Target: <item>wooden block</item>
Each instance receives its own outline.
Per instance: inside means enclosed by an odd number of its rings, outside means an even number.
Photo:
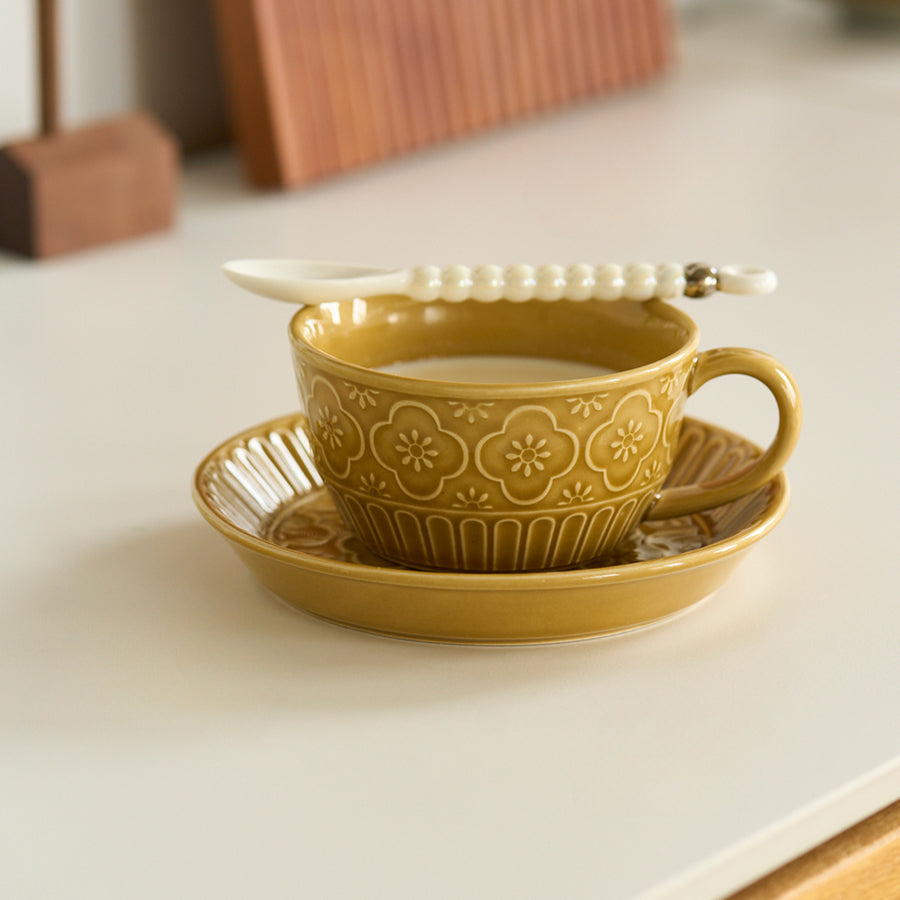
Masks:
[[[589,97],[636,85],[662,73],[670,62],[672,39],[667,0],[212,0],[232,123],[248,179],[256,185],[281,187],[298,185]]]
[[[147,114],[137,113],[90,126],[8,145],[0,151],[0,246],[34,257],[49,257],[170,227],[174,218],[179,153],[175,139],[157,122]]]

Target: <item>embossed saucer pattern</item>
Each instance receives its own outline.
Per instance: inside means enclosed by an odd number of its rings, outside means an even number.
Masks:
[[[287,603],[317,617],[362,630],[418,640],[484,644],[534,643],[584,639],[639,627],[663,620],[692,606],[720,588],[750,548],[779,522],[789,502],[788,482],[783,473],[752,494],[702,514],[640,524],[612,556],[570,569],[523,573],[464,573],[412,570],[373,556],[347,529],[315,467],[303,417],[297,414],[266,422],[232,438],[213,450],[196,468],[193,487],[194,499],[204,518],[225,537],[257,580]],[[748,440],[707,423],[686,418],[668,485],[710,480],[730,474],[762,453]]]

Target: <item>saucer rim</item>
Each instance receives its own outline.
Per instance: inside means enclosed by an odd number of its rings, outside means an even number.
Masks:
[[[217,458],[227,456],[235,446],[278,429],[293,428],[306,417],[297,411],[258,423],[231,436],[206,454],[195,469],[192,481],[193,500],[203,518],[227,539],[264,556],[320,573],[349,580],[426,589],[486,590],[491,592],[533,590],[543,587],[554,590],[582,588],[605,583],[639,580],[666,575],[740,553],[759,541],[782,520],[790,501],[790,486],[784,469],[766,484],[775,490],[758,522],[729,537],[670,557],[600,567],[508,573],[474,573],[449,570],[417,570],[396,566],[377,566],[320,557],[302,550],[286,548],[238,528],[213,507],[206,496],[202,483],[203,474]],[[694,417],[685,417],[685,423],[693,422],[763,452],[756,443],[730,430]]]

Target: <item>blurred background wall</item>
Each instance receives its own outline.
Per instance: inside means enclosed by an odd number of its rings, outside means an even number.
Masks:
[[[58,0],[61,113],[63,126],[77,126],[140,107],[152,111],[179,136],[186,152],[220,144],[228,138],[226,115],[207,0]],[[36,1],[32,0],[3,0],[0,4],[0,58],[3,62],[0,80],[0,144],[28,137],[37,131],[38,110]]]
[[[57,0],[59,23],[60,89],[63,126],[79,126],[140,107],[151,111],[179,137],[186,152],[212,147],[229,140],[227,113],[208,0]],[[37,0],[0,0],[0,145],[34,135],[38,126],[37,39],[36,14]],[[739,10],[766,10],[775,17],[784,10],[812,14],[820,12],[826,17],[845,6],[837,0],[669,0],[673,9],[684,18],[686,26],[709,20],[713,42],[716,15],[739,15]],[[748,46],[735,51],[762,64],[785,64],[804,49],[796,40],[803,27],[783,27],[771,20],[771,31],[763,42],[748,41]],[[900,7],[895,0],[856,1],[845,8],[887,9]],[[864,56],[896,51],[894,40],[884,46],[865,46]],[[857,60],[860,78],[865,75],[865,66]],[[880,19],[875,32],[881,31],[885,23]],[[837,64],[849,65],[842,55]],[[900,24],[900,14],[891,21]],[[900,29],[893,27],[892,38]]]

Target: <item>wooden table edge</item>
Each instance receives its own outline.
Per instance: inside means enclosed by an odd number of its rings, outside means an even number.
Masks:
[[[727,900],[900,900],[900,800],[890,805],[728,897]]]

